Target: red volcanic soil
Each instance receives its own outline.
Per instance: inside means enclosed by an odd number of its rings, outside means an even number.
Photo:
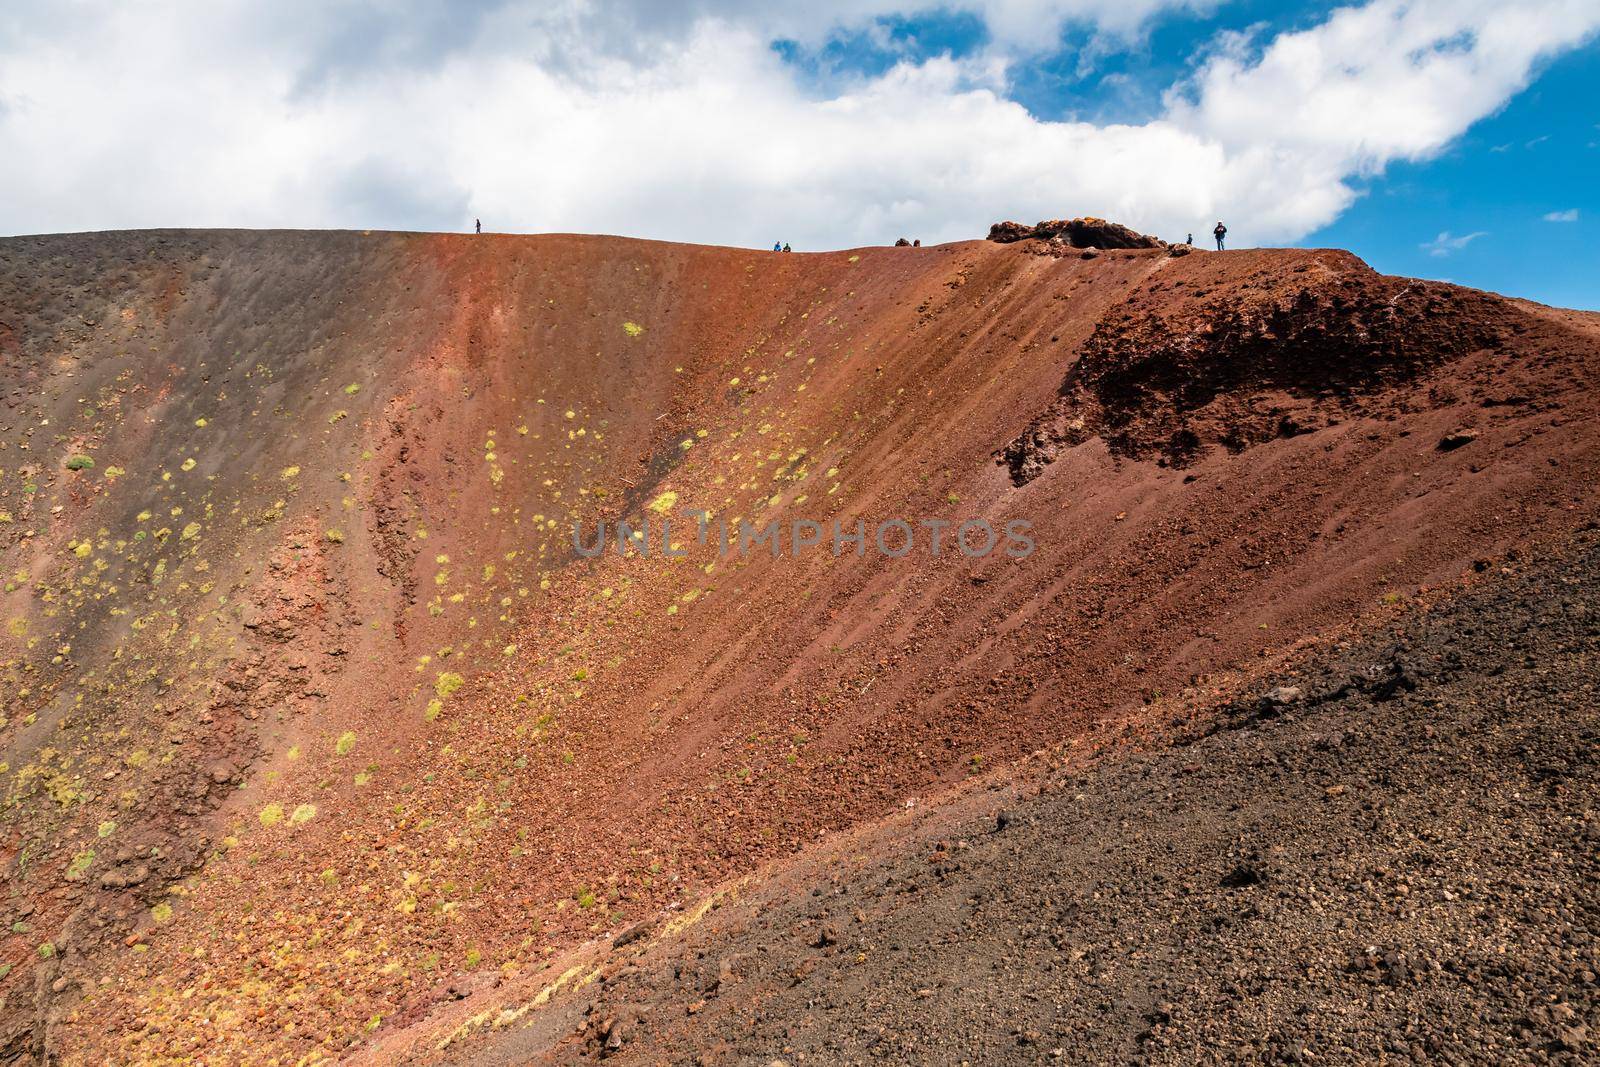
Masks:
[[[785,255],[596,237],[159,231],[0,240],[0,549],[5,555],[3,851],[11,932],[0,951],[6,1050],[75,1062],[314,1062],[426,1032],[582,943],[695,902],[730,879],[934,797],[1045,746],[1145,742],[1311,642],[1361,629],[1489,560],[1593,521],[1600,462],[1600,318],[1380,274],[1343,251],[1121,249],[1043,256],[1033,241]],[[737,523],[815,521],[824,543],[804,551],[727,553],[697,539],[691,508]],[[574,550],[573,523],[656,520],[653,552],[587,558]],[[950,541],[957,523],[1030,523],[1031,555],[964,556]],[[879,553],[870,530],[897,518],[917,528],[911,552]],[[867,526],[866,551],[831,552],[830,524]],[[952,523],[935,556],[925,521]],[[683,556],[661,552],[663,516]]]

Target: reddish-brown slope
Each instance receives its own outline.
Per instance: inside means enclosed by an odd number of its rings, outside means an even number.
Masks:
[[[6,848],[14,933],[4,950],[11,1041],[78,1059],[292,1060],[336,1053],[427,1017],[455,989],[481,984],[990,765],[1193,688],[1459,573],[1477,558],[1590,517],[1597,466],[1595,321],[1455,289],[1380,278],[1346,253],[1109,251],[1081,260],[986,243],[789,256],[587,237],[166,233],[0,241],[0,310],[10,399],[0,427],[8,620]],[[670,491],[672,513],[701,507],[731,518],[1029,520],[1038,551],[1025,559],[944,554],[715,558],[680,524],[687,560],[574,556],[571,522],[638,517]],[[1025,478],[1013,478],[1018,442],[1036,447]]]

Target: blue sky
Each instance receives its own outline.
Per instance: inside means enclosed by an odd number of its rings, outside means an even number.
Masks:
[[[1234,244],[1347,246],[1384,271],[1441,278],[1569,306],[1599,308],[1600,148],[1600,0],[809,0],[461,0],[444,9],[429,0],[169,0],[158,9],[106,0],[9,0],[0,18],[0,234],[165,226],[459,230],[601,233],[761,248],[781,239],[802,250],[981,238],[992,221],[1098,214],[1174,240],[1225,218]]]
[[[1360,197],[1334,221],[1286,244],[1351,248],[1383,272],[1446,280],[1563,306],[1600,310],[1600,42],[1592,42],[1536,66],[1531,84],[1513,95],[1502,109],[1478,120],[1430,160],[1393,162],[1357,183]],[[1177,11],[1149,22],[1135,39],[1107,40],[1092,27],[1067,27],[1055,45],[1018,63],[1009,73],[1007,95],[1043,120],[1084,119],[1098,123],[1142,123],[1162,115],[1166,90],[1184,79],[1218,39],[1233,32],[1267,42],[1279,34],[1315,27],[1334,5],[1296,0],[1236,0],[1205,12]],[[879,76],[896,64],[946,55],[961,58],[979,54],[992,43],[983,20],[970,12],[940,13],[887,17],[809,46],[777,39],[772,48],[806,80],[821,88],[848,74]],[[1226,212],[1234,248],[1256,243],[1248,217]],[[1206,224],[1194,225],[1199,241]]]
[[[1503,111],[1479,122],[1437,159],[1423,164],[1392,164],[1383,177],[1368,183],[1366,195],[1335,222],[1298,243],[1351,248],[1386,273],[1443,279],[1561,306],[1600,310],[1600,47],[1593,45],[1554,61],[1525,92],[1513,98]],[[1458,251],[1438,256],[1422,246],[1446,232],[1457,238],[1482,232]]]

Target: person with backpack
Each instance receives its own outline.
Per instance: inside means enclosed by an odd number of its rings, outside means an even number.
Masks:
[[[1218,252],[1224,250],[1225,237],[1228,231],[1226,226],[1219,219],[1213,231]]]
[[[475,232],[481,235],[481,219],[475,219]]]

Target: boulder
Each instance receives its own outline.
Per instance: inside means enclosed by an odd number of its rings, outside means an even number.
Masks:
[[[1010,243],[1038,236],[1034,228],[1026,227],[1019,223],[1010,221],[996,223],[992,225],[987,240],[999,243]]]

